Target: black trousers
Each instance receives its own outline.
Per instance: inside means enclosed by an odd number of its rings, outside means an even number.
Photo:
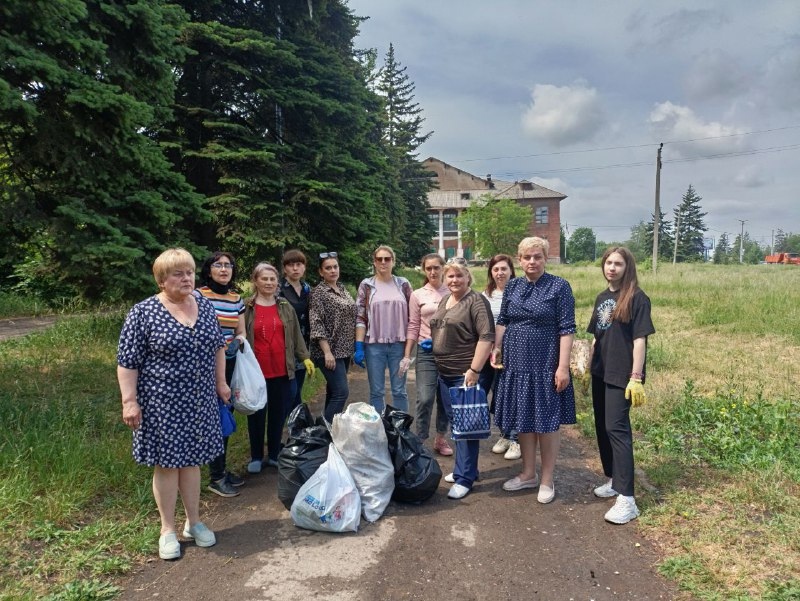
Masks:
[[[630,420],[630,401],[625,399],[625,389],[607,384],[600,378],[592,376],[592,395],[597,439],[603,470],[606,476],[613,479],[613,488],[617,493],[627,496],[634,496],[634,460],[632,442],[632,430]]]
[[[290,381],[287,375],[266,379],[268,400],[267,407],[247,416],[249,437],[251,452],[251,458],[255,460],[263,460],[264,454],[264,439],[266,433],[267,443],[267,454],[269,459],[277,460],[282,446],[282,434],[291,401],[290,394]]]

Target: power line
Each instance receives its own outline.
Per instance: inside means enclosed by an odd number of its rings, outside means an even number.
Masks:
[[[566,151],[557,151],[546,153],[539,153],[523,155],[514,155],[482,158],[464,159],[457,159],[457,162],[470,162],[500,160],[523,158],[531,158],[595,152],[614,150],[653,147],[658,145],[658,143],[644,143],[640,144],[583,149]],[[670,140],[663,143],[665,144],[678,144],[729,138],[764,133],[768,133],[800,128],[800,125],[792,125],[775,128],[704,137],[681,140]]]

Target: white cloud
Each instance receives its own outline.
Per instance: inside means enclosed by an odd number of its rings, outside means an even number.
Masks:
[[[684,79],[684,87],[689,98],[696,100],[722,99],[741,94],[747,89],[749,82],[739,62],[730,54],[719,49],[708,49],[695,56]]]
[[[572,85],[563,87],[547,84],[536,84],[532,93],[532,102],[522,116],[522,126],[525,133],[532,137],[546,142],[556,147],[590,141],[606,122],[605,112],[596,90],[587,86],[585,82],[578,81]]]
[[[768,184],[769,180],[762,175],[762,171],[755,165],[749,165],[739,171],[735,177],[734,182],[737,186],[749,188],[755,188],[762,187]]]
[[[671,141],[693,141],[670,144],[669,149],[673,155],[671,158],[694,158],[716,154],[739,151],[746,149],[746,141],[743,136],[735,136],[748,130],[713,121],[705,122],[688,107],[676,105],[668,101],[656,105],[649,115],[649,122],[656,139],[666,142]]]

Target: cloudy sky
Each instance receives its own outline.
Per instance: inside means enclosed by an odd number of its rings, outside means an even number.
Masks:
[[[664,142],[660,203],[668,218],[691,183],[701,198],[710,237],[741,232],[741,226],[758,242],[769,244],[774,229],[800,233],[800,2],[796,0],[636,1],[426,0],[348,0],[352,11],[369,19],[362,24],[357,47],[376,48],[382,60],[392,42],[397,58],[416,86],[416,99],[424,110],[425,127],[435,133],[420,151],[420,159],[434,156],[473,174],[507,180],[527,179],[569,195],[562,203],[562,220],[570,232],[581,226],[592,227],[601,241],[627,240],[631,226],[649,219],[654,209],[655,165],[658,143]]]

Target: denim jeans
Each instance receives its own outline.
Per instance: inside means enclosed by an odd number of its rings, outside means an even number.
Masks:
[[[408,399],[406,389],[406,374],[399,376],[399,365],[404,355],[405,342],[397,342],[393,343],[369,343],[364,345],[366,365],[370,391],[370,403],[380,415],[384,408],[385,376],[387,367],[389,372],[392,401],[392,406],[396,409],[406,412],[408,411]]]
[[[416,372],[416,388],[417,398],[415,416],[417,436],[423,440],[428,439],[431,418],[433,412],[434,400],[436,405],[436,434],[447,434],[449,421],[442,402],[441,392],[438,385],[438,374],[432,352],[423,349],[417,346],[416,360],[415,364]]]
[[[282,434],[285,421],[288,415],[288,408],[291,401],[290,396],[290,382],[287,375],[279,377],[266,379],[268,400],[267,407],[247,416],[249,437],[251,452],[251,458],[255,460],[263,460],[264,441],[265,433],[267,437],[268,459],[277,460],[282,444]]]
[[[336,359],[334,370],[330,370],[325,367],[324,358],[315,362],[317,366],[321,371],[326,380],[326,393],[324,415],[325,419],[330,423],[332,423],[334,415],[342,412],[349,396],[349,389],[347,377],[350,361],[350,357],[346,358]]]
[[[480,440],[456,440],[455,445],[455,464],[453,472],[455,483],[460,484],[470,489],[477,478],[479,473],[478,466],[478,458],[480,446]],[[450,401],[449,388],[463,385],[464,376],[439,376],[438,380],[444,407],[448,417],[452,420],[452,411]],[[478,381],[482,388],[486,388],[491,383],[481,374]]]

